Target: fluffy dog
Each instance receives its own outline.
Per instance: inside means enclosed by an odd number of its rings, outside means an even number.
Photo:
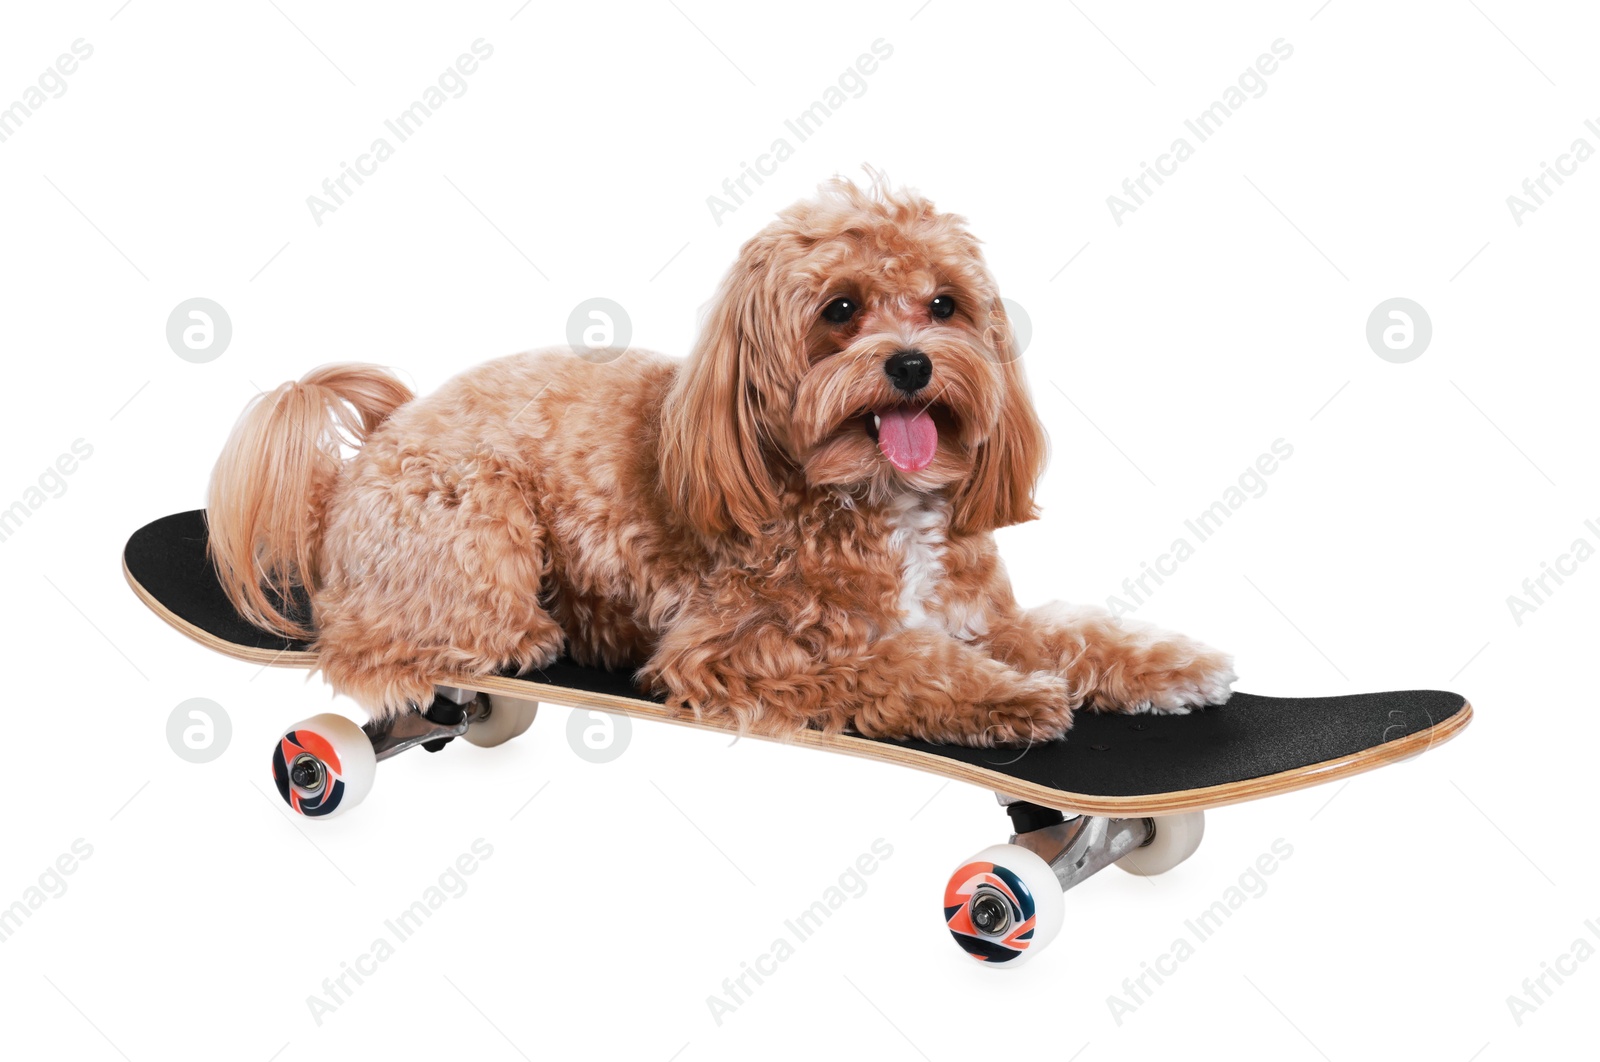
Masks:
[[[581,664],[629,670],[678,710],[772,736],[808,728],[982,746],[1060,738],[1076,711],[1177,711],[1227,699],[1233,677],[1230,658],[1191,640],[1115,619],[1100,609],[1056,606],[1026,611],[1017,606],[990,533],[1035,516],[1032,492],[1047,450],[996,285],[961,217],[940,213],[923,197],[836,181],[783,213],[743,247],[686,362],[637,351],[586,357],[563,351],[518,355],[475,367],[421,400],[381,369],[357,364],[324,367],[257,399],[240,420],[214,472],[208,505],[213,561],[237,610],[261,627],[314,641],[326,679],[378,716],[426,705],[446,677],[537,669],[565,653]],[[280,604],[296,585],[310,594],[310,624]]]

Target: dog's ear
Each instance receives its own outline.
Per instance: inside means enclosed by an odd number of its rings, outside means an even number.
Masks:
[[[1047,458],[1047,438],[1030,399],[1015,337],[1001,302],[997,297],[990,308],[987,336],[1001,388],[1001,409],[993,431],[974,451],[972,475],[957,490],[954,499],[953,526],[957,531],[982,532],[1034,519],[1037,515],[1033,493]]]
[[[755,239],[747,245],[720,290],[699,339],[665,399],[662,417],[660,464],[663,487],[680,512],[701,534],[716,535],[736,528],[754,536],[777,511],[778,487],[761,444],[760,402],[761,358],[776,358],[780,338],[772,333],[779,311],[765,289],[764,245]]]

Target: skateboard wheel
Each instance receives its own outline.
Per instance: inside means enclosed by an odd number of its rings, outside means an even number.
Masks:
[[[519,699],[497,694],[488,694],[490,710],[488,717],[481,721],[472,723],[463,735],[468,742],[481,747],[494,747],[521,735],[532,725],[538,708],[537,702]]]
[[[1197,811],[1152,818],[1155,834],[1147,845],[1133,850],[1118,860],[1116,865],[1128,872],[1140,876],[1154,876],[1173,869],[1194,854],[1203,838],[1204,830],[1204,812]]]
[[[375,779],[376,755],[370,740],[360,726],[344,716],[329,713],[318,715],[295,725],[282,735],[273,756],[272,773],[279,794],[293,811],[308,817],[326,818],[355,807],[370,791]]]
[[[955,941],[970,956],[989,965],[1018,966],[1047,945],[1059,931],[1064,920],[1065,902],[1060,884],[1049,864],[1036,853],[1015,844],[1002,844],[986,848],[964,862],[949,878],[944,897],[944,919]]]

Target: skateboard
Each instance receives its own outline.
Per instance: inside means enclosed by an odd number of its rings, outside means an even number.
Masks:
[[[1473,713],[1466,699],[1452,692],[1414,691],[1286,699],[1236,692],[1226,703],[1180,715],[1079,713],[1066,738],[1021,749],[980,749],[805,731],[784,740],[803,746],[897,764],[995,791],[1011,820],[1012,838],[964,860],[946,884],[943,909],[946,925],[965,953],[989,965],[1013,966],[1037,954],[1060,929],[1065,913],[1064,892],[1110,864],[1142,876],[1167,872],[1194,853],[1203,835],[1205,810],[1323,784],[1419,754],[1464,729]],[[500,744],[526,731],[541,700],[716,731],[729,728],[677,714],[634,685],[629,674],[589,668],[564,660],[524,675],[439,676],[434,703],[387,721],[360,726],[340,714],[321,714],[287,729],[271,754],[276,790],[294,813],[317,820],[348,811],[371,790],[377,763],[419,744],[436,751],[456,736],[481,747]],[[255,664],[307,668],[317,660],[310,645],[257,629],[234,612],[208,560],[205,513],[197,510],[164,517],[136,531],[124,549],[123,572],[134,592],[159,618],[208,648]]]

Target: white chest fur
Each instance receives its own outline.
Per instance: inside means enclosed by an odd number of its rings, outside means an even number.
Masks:
[[[899,556],[901,563],[901,580],[900,605],[903,626],[908,629],[925,628],[944,629],[945,623],[937,616],[939,591],[945,572],[943,559],[948,521],[948,505],[941,500],[931,500],[907,494],[891,503],[889,514],[890,537],[888,544],[890,551]]]

